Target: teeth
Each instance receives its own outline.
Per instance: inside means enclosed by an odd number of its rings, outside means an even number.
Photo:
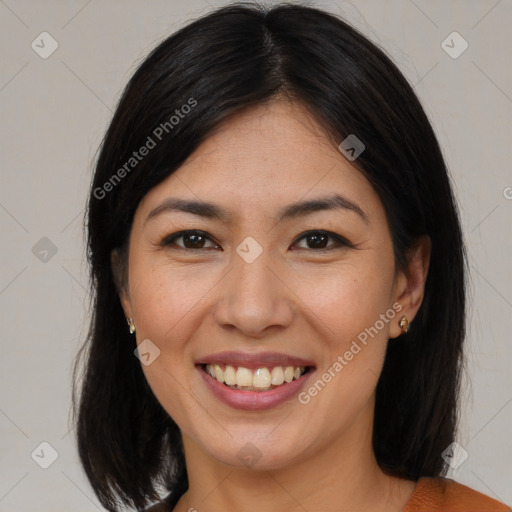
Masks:
[[[282,367],[278,366],[273,368],[271,374],[271,384],[274,385],[280,385],[284,383],[284,372]]]
[[[220,382],[224,382],[224,375],[222,370],[220,366],[216,365],[214,367],[215,375],[216,379]]]
[[[252,386],[253,384],[253,376],[251,370],[247,369],[248,368],[239,367],[236,373],[236,385],[239,386]]]
[[[259,388],[268,388],[271,384],[271,376],[269,370],[266,368],[262,368],[255,371],[253,378],[253,386]]]
[[[235,385],[236,383],[236,371],[233,366],[226,366],[226,368],[224,372],[224,382],[228,385]]]
[[[253,371],[247,368],[241,367],[236,368],[226,364],[224,371],[221,365],[215,364],[207,364],[205,369],[208,374],[220,382],[225,384],[234,389],[237,389],[265,391],[291,381],[298,378],[305,373],[305,367],[299,367],[287,366],[289,367],[276,366],[271,369],[263,367]]]

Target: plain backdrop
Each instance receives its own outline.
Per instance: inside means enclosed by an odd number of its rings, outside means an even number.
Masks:
[[[123,87],[142,58],[161,40],[192,19],[226,2],[211,0],[102,1],[98,0],[48,1],[0,0],[0,34],[2,53],[0,64],[1,153],[0,194],[0,309],[1,313],[0,402],[0,512],[92,512],[101,509],[79,463],[69,419],[72,363],[85,334],[88,319],[87,270],[84,257],[82,222],[94,157]],[[312,3],[344,17],[389,53],[415,88],[435,128],[451,172],[461,212],[471,271],[467,351],[467,369],[458,442],[468,458],[449,474],[452,478],[512,505],[512,374],[511,369],[512,255],[512,72],[512,2],[508,0],[355,0],[351,2],[326,0]]]

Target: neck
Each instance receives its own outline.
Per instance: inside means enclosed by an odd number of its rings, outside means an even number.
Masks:
[[[189,489],[175,508],[175,512],[197,511],[204,512],[218,512],[228,510],[243,510],[247,512],[280,512],[284,510],[291,512],[303,512],[307,510],[322,510],[328,512],[361,512],[369,510],[376,512],[400,512],[408,500],[414,488],[414,483],[387,475],[378,466],[372,448],[372,428],[361,429],[361,425],[372,425],[367,421],[356,422],[350,430],[338,438],[335,443],[329,443],[309,456],[279,468],[270,470],[229,466],[213,458],[188,436],[182,435],[189,479]]]

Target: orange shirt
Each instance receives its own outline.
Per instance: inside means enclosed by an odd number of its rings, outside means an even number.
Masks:
[[[414,491],[402,512],[512,512],[512,508],[486,495],[454,481],[451,479],[440,477],[422,477],[418,481]],[[165,504],[165,499],[161,502],[145,510],[147,512],[169,512],[169,506]]]
[[[459,483],[451,479],[439,477],[423,477],[418,480],[416,487],[408,502],[402,512],[511,512],[512,508],[488,496]]]

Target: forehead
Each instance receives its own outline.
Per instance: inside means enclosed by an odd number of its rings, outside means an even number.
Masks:
[[[221,204],[227,215],[236,216],[243,211],[246,216],[265,211],[275,213],[291,203],[339,193],[354,204],[361,203],[371,210],[373,204],[378,198],[363,174],[349,163],[306,109],[300,105],[287,102],[273,102],[248,109],[231,117],[216,127],[203,142],[176,171],[160,184],[149,192],[140,205],[147,215],[160,203],[170,197]]]
[[[292,166],[303,174],[307,172],[307,167],[313,169],[326,163],[346,163],[346,161],[308,110],[300,104],[286,101],[273,101],[266,104],[254,106],[228,118],[213,129],[207,138],[195,152],[191,154],[180,168],[185,173],[187,167],[197,168],[214,164],[227,164],[229,168],[239,163],[255,172],[250,173],[270,177],[275,181]],[[318,161],[318,166],[311,164]]]

